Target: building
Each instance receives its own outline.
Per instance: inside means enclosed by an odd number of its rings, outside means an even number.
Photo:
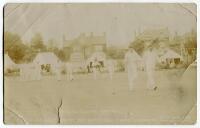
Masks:
[[[82,33],[76,38],[72,40],[64,40],[64,51],[66,51],[66,55],[68,53],[70,54],[69,61],[71,61],[73,63],[79,64],[80,67],[82,64],[86,65],[93,61],[93,59],[97,59],[99,61],[104,61],[100,63],[104,63],[106,57],[105,53],[106,47],[106,36],[104,32],[103,35],[97,36],[92,33],[89,35],[84,34],[86,33]]]

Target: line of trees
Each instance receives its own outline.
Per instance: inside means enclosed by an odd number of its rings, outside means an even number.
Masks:
[[[70,56],[70,50],[68,49],[60,49],[56,46],[57,42],[53,39],[48,40],[47,45],[45,45],[42,35],[39,33],[37,33],[31,38],[30,42],[23,42],[20,36],[17,34],[9,32],[5,32],[4,35],[4,53],[6,53],[11,57],[14,62],[19,63],[29,62],[33,60],[37,53],[42,52],[54,52],[62,61],[66,61],[69,60]],[[106,55],[114,59],[120,59],[124,58],[125,52],[125,50],[114,46],[106,48]]]
[[[107,56],[113,59],[123,59],[125,55],[126,51],[125,49],[113,46],[109,46],[111,47],[107,47],[106,52]]]
[[[29,43],[27,41],[26,43],[22,41],[21,37],[17,34],[9,32],[5,32],[4,35],[4,53],[6,53],[12,58],[14,62],[18,63],[22,63],[28,61],[32,61],[34,57],[35,57],[38,52],[54,52],[61,60],[66,61],[68,58],[69,60],[69,55],[66,55],[66,51],[63,50],[65,49],[60,49],[56,46],[55,45],[50,47],[46,46],[43,39],[42,35],[40,33],[36,33],[31,39]],[[57,43],[52,41],[54,39],[50,40],[52,43]]]

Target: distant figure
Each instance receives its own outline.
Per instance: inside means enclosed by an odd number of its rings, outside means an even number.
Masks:
[[[36,80],[41,80],[41,64],[40,66],[39,62],[36,62],[34,66],[35,66],[35,76],[34,76]]]
[[[31,73],[31,67],[28,63],[28,61],[25,65],[25,80],[27,81],[31,80],[31,75],[32,71]]]
[[[104,67],[104,62],[102,61],[98,61],[98,68],[99,72],[102,72],[102,70]]]
[[[59,82],[61,79],[61,64],[59,60],[58,60],[56,64],[55,65],[55,71],[57,79]]]
[[[109,75],[109,77],[112,81],[113,77],[114,71],[115,70],[114,65],[114,61],[111,59],[110,58],[107,62],[107,66]]]
[[[169,65],[169,68],[175,68],[175,66],[176,66],[174,61],[171,61]]]
[[[29,66],[27,63],[27,61],[25,61],[25,63],[20,65],[20,73],[21,79],[22,81],[26,81],[29,80],[30,75]]]
[[[99,64],[97,59],[96,57],[93,63],[92,62],[93,74],[93,78],[96,80],[97,79],[98,69]]]
[[[93,72],[92,69],[93,62],[90,62],[89,67],[90,67],[90,71]]]
[[[87,65],[87,73],[90,73],[90,67],[91,66]]]
[[[28,66],[28,79],[32,81],[33,80],[35,80],[34,75],[35,70],[34,63],[29,63]]]
[[[155,69],[155,66],[157,57],[156,53],[153,48],[152,46],[149,46],[147,50],[146,52],[145,50],[144,57],[145,63],[147,75],[147,88],[150,89],[156,90],[157,88],[155,81],[155,71],[154,73]]]
[[[126,69],[128,73],[129,89],[132,90],[133,90],[134,84],[138,75],[137,67],[137,63],[139,59],[140,59],[138,55],[131,46],[130,48],[129,46],[129,49],[127,53],[125,55],[125,63]]]
[[[73,66],[69,61],[67,64],[66,62],[67,75],[67,79],[71,81],[74,80],[73,71]]]
[[[26,73],[25,70],[26,70],[25,67],[26,69],[25,65],[27,64],[21,64],[20,67],[20,76],[22,81],[25,81],[26,77]]]

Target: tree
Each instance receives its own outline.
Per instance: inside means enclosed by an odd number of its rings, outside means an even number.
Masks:
[[[137,39],[135,40],[129,45],[132,46],[137,53],[141,55],[142,55],[144,51],[146,46],[144,45],[146,45],[144,40]],[[151,40],[151,44],[149,44],[155,48],[159,48],[160,44],[159,46],[159,42],[160,42],[158,38],[153,39]]]
[[[4,35],[4,53],[8,52],[9,48],[12,46],[12,42],[14,42],[13,39],[12,35],[13,36],[10,32],[5,32]]]
[[[47,48],[48,47],[47,49],[50,51],[52,51],[56,48],[56,44],[54,39],[50,39],[50,41],[49,39],[47,44],[48,44]]]
[[[28,47],[23,44],[18,44],[16,45],[10,49],[8,53],[11,58],[16,62],[18,63],[23,61],[23,59],[26,54],[25,50],[23,50],[27,48]]]
[[[189,34],[189,35],[185,37],[186,43],[185,41],[185,45],[184,43],[185,47],[189,54],[192,54],[192,51],[196,50],[197,46],[197,36],[195,31],[193,29]]]
[[[4,35],[4,52],[8,52],[10,48],[14,47],[16,44],[22,44],[22,41],[19,35],[11,33],[12,32],[5,32]]]
[[[113,47],[108,47],[106,51],[107,55],[112,58],[115,59],[120,59],[124,58],[125,52],[125,50],[117,47],[111,46]]]
[[[144,41],[140,40],[136,40],[130,44],[130,47],[131,45],[138,54],[142,54],[144,50],[145,47],[144,42]]]
[[[63,50],[59,50],[57,56],[63,61],[67,60],[66,59],[65,52]]]
[[[20,36],[16,34],[14,34],[10,32],[5,32],[4,35],[4,53],[8,53],[8,54],[14,61],[18,63],[19,62],[23,61],[23,57],[24,57],[26,53],[25,49],[29,48],[24,44],[23,44]]]
[[[63,49],[54,48],[53,51],[55,54],[56,56],[57,54],[57,56],[60,60],[65,61],[69,60],[69,55],[65,53],[67,52]]]
[[[46,50],[46,46],[44,45],[42,35],[39,33],[37,33],[32,37],[31,42],[31,47],[37,51],[45,51]]]

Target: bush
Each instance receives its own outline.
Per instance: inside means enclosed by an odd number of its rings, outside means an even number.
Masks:
[[[18,76],[20,73],[20,69],[16,68],[14,69],[6,69],[4,73],[6,76]]]

